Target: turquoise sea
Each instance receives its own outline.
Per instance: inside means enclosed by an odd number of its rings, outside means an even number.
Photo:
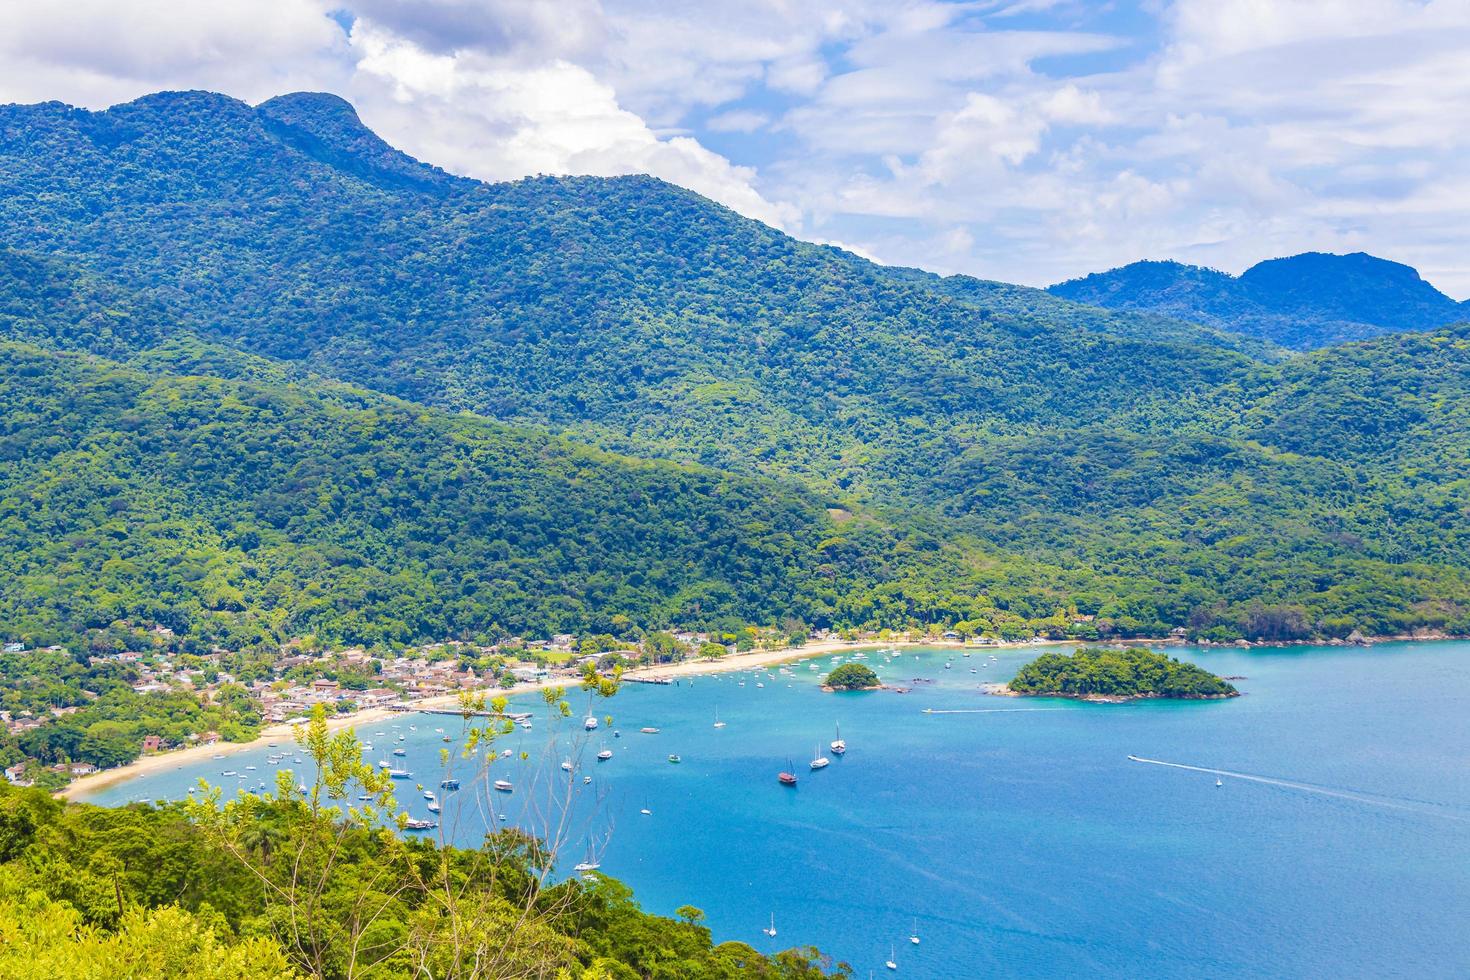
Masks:
[[[675,686],[631,685],[597,710],[614,721],[585,736],[579,717],[515,733],[501,745],[533,756],[496,762],[489,778],[512,778],[514,794],[492,793],[456,760],[465,788],[448,796],[441,832],[470,844],[500,818],[564,835],[567,866],[590,856],[633,888],[647,909],[668,915],[686,902],[704,909],[717,940],[739,939],[766,951],[808,943],[852,964],[856,976],[881,975],[891,954],[905,977],[1470,977],[1470,643],[1444,642],[1352,648],[1182,649],[1177,654],[1236,681],[1245,696],[1222,702],[1099,704],[987,696],[977,685],[1007,679],[1039,650],[906,650],[892,662],[870,650],[866,660],[888,683],[910,685],[911,693],[823,694],[817,681],[832,663],[701,677]],[[400,745],[413,775],[399,797],[426,816],[412,782],[437,791],[442,743],[434,728],[457,732],[459,719],[415,714],[361,730],[375,760]],[[269,775],[265,748],[180,770],[162,772],[96,793],[93,803],[181,797],[199,776],[232,786]],[[826,749],[838,721],[850,751],[821,772],[807,771],[816,746]],[[1129,755],[1221,771],[1224,775],[1129,761]],[[790,759],[801,779],[793,790],[775,780]],[[221,777],[224,768],[246,772],[248,780]],[[577,768],[569,778],[557,766],[565,757]],[[604,742],[615,757],[596,761]]]

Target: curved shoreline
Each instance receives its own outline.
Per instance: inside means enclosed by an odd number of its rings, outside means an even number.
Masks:
[[[1085,645],[1091,641],[1069,640],[1040,640],[995,643],[978,646],[959,641],[894,639],[853,641],[825,640],[801,646],[734,654],[711,660],[696,659],[667,664],[629,668],[622,676],[635,681],[657,681],[773,666],[837,652],[888,647],[914,647],[988,650],[1075,645]],[[53,795],[72,800],[130,780],[138,776],[184,766],[220,754],[229,755],[266,745],[269,741],[294,742],[291,724],[282,723],[265,729],[251,742],[197,746],[141,757],[125,765],[77,778]],[[375,707],[327,719],[328,728],[333,731],[376,722],[422,709],[438,709],[457,706],[457,693],[415,702],[407,713]],[[1343,641],[1286,641],[1274,643],[1192,643],[1171,638],[1121,640],[1125,643],[1199,647],[1203,649],[1253,649],[1310,645],[1333,647],[1357,646]],[[485,690],[486,695],[513,695],[577,683],[575,678],[559,677],[504,689]],[[1369,637],[1363,645],[1393,642],[1426,642],[1462,640],[1468,637],[1438,635]]]
[[[760,668],[837,652],[891,646],[961,646],[951,641],[914,642],[900,639],[890,642],[826,640],[801,646],[734,654],[715,660],[687,660],[676,663],[638,667],[625,671],[623,677],[636,681],[657,681]],[[125,765],[79,777],[52,795],[72,801],[150,773],[177,769],[221,755],[226,756],[265,746],[272,742],[294,745],[293,724],[282,723],[266,727],[253,741],[195,746],[143,756]],[[375,707],[326,719],[330,731],[371,724],[423,710],[458,707],[458,693],[414,701],[406,712]],[[483,689],[487,696],[513,696],[558,686],[575,687],[578,677],[554,677],[545,680],[518,684],[511,688]],[[1025,646],[1034,644],[1009,644],[1004,646]]]

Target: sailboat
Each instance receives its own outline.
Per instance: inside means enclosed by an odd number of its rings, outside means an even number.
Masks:
[[[769,929],[761,930],[768,936],[774,938],[777,934],[777,930],[774,924],[774,915],[772,912]]]
[[[600,761],[605,761],[609,760],[613,757],[613,753],[604,743],[597,755],[597,759]]]
[[[894,948],[891,944],[890,953],[890,958],[885,963],[885,967],[890,970],[897,971],[897,966]]]
[[[788,764],[787,769],[778,773],[778,779],[781,784],[787,786],[795,786],[797,783],[797,778],[794,772],[794,767],[788,759]]]
[[[840,735],[840,723],[836,725],[836,737],[830,744],[830,749],[834,755],[840,755],[845,754],[847,747],[845,742]]]
[[[917,921],[915,917],[912,930],[910,937],[910,942],[915,945],[920,945],[920,939],[917,930]]]
[[[584,730],[590,731],[596,729],[599,723],[589,708],[589,712],[584,721]]]
[[[814,757],[810,763],[810,768],[815,771],[825,768],[830,764],[830,760],[820,754],[820,747],[818,746],[814,751]]]
[[[717,729],[725,727],[726,723],[720,720],[718,716],[718,710],[716,707],[715,712],[715,720],[712,726]]]
[[[1222,779],[1218,778],[1215,783],[1216,787],[1222,787],[1223,783]]]

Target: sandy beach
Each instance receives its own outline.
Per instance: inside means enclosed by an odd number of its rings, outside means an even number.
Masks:
[[[750,670],[845,651],[887,646],[961,647],[960,642],[931,640],[854,641],[826,640],[800,646],[733,654],[719,659],[694,659],[673,663],[627,669],[623,677],[636,681],[671,680],[711,673]],[[266,727],[254,741],[237,743],[219,742],[143,756],[129,764],[77,778],[55,795],[69,799],[83,796],[145,774],[182,768],[218,755],[226,756],[270,744],[294,745],[293,725],[287,722]],[[418,710],[458,707],[458,694],[449,694],[414,702],[409,712],[375,708],[327,718],[329,731],[374,724]],[[489,696],[527,693],[555,686],[575,686],[576,678],[559,677],[484,692]],[[1033,644],[1002,644],[1008,647]]]

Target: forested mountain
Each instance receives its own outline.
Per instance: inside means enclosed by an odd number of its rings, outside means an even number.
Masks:
[[[453,179],[394,155],[363,130],[347,104],[333,97],[296,94],[254,108],[208,93],[166,93],[94,114],[50,104],[0,112],[0,226],[12,248],[64,256],[88,271],[126,284],[205,336],[414,400],[567,430],[617,448],[777,472],[854,490],[898,478],[916,484],[932,471],[915,443],[964,446],[963,433],[1126,418],[1126,427],[1174,421],[1179,400],[1204,397],[1251,363],[1197,327],[1094,314],[1049,299],[1040,313],[1008,291],[933,287],[938,278],[888,270],[837,250],[802,243],[679,188],[644,177],[538,179],[495,185]],[[1170,381],[1171,388],[1114,385],[1115,378],[1138,369]],[[1197,344],[1158,343],[1149,336],[1164,332]]]
[[[1423,280],[1413,268],[1362,253],[1344,254],[1305,253],[1258,263],[1237,277],[1210,269],[1173,262],[1145,261],[1053,285],[1048,292],[1071,301],[1118,310],[1147,312],[1195,322],[1303,350],[1395,332],[1431,329],[1470,320],[1470,306],[1454,301]]]
[[[841,251],[802,243],[683,190],[646,177],[537,179],[490,185],[451,176],[388,148],[337,98],[294,94],[254,107],[211,93],[164,93],[96,114],[54,105],[0,107],[0,325],[6,443],[0,463],[0,560],[20,571],[0,587],[0,633],[69,636],[117,618],[176,620],[200,639],[265,644],[310,631],[336,642],[396,642],[509,629],[529,632],[706,623],[719,618],[874,626],[965,620],[1002,634],[1070,630],[1077,612],[1121,633],[1153,634],[1180,625],[1214,636],[1288,637],[1470,628],[1470,507],[1465,496],[1466,330],[1396,335],[1304,356],[1156,314],[1098,310],[1021,287],[878,266]]]

